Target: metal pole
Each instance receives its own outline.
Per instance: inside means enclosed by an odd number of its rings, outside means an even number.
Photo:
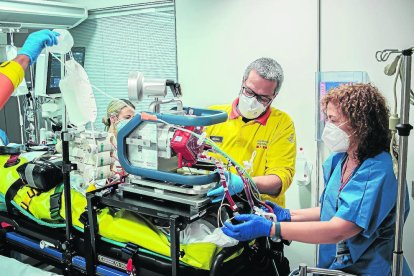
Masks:
[[[400,124],[396,126],[400,137],[399,142],[398,177],[398,187],[396,207],[396,211],[395,240],[394,245],[392,273],[394,276],[398,276],[402,275],[403,261],[403,252],[402,247],[405,205],[405,188],[407,164],[408,138],[410,131],[413,127],[409,123],[410,93],[411,75],[411,61],[412,49],[402,51],[402,63],[404,71],[404,75],[402,77],[402,92],[401,99]]]
[[[179,260],[180,242],[179,244],[180,237],[178,225],[178,220],[177,222],[178,216],[176,215],[170,217],[170,236],[171,240],[170,245],[171,246],[170,250],[172,266],[172,273],[171,275],[175,276],[179,275]]]
[[[319,141],[318,136],[320,132],[319,125],[319,108],[316,108],[315,120],[316,122],[316,174],[315,197],[315,207],[319,207],[319,193],[320,193],[319,189],[320,173],[321,148],[321,141]],[[315,96],[317,102],[319,98],[318,96],[319,90],[320,77],[321,67],[321,0],[318,0],[317,3],[317,73],[317,77],[316,98]],[[315,245],[315,265],[319,264],[318,263],[318,259],[319,249],[318,245]],[[315,104],[320,104],[318,102]]]
[[[61,106],[62,104],[62,132],[67,130],[67,121],[66,106],[64,101],[62,97]],[[64,55],[62,55],[61,60],[61,79],[63,79],[65,75],[64,64],[65,66],[65,60]],[[47,53],[48,55],[50,54],[48,53]],[[52,56],[51,58],[53,58]]]
[[[38,111],[37,101],[34,87],[34,81],[33,72],[34,66],[32,65],[31,64],[29,68],[30,72],[30,79],[32,87],[31,91],[32,97],[33,117],[34,123],[34,127],[35,143],[40,143],[40,132],[39,134],[40,128],[39,124]]]
[[[302,276],[306,276],[307,274],[307,268],[306,264],[301,263],[299,266],[299,274],[297,275]]]
[[[72,247],[73,249],[72,220],[71,195],[70,190],[70,171],[76,169],[76,165],[71,164],[69,157],[69,142],[71,139],[70,134],[65,131],[61,133],[62,145],[62,149],[63,163],[62,168],[64,188],[64,198],[65,208],[66,230],[66,240],[64,244],[65,256],[65,265],[66,263],[65,271],[65,275],[71,275],[72,267]]]

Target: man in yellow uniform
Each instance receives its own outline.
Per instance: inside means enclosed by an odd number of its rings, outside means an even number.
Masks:
[[[50,46],[56,45],[58,41],[57,40],[58,33],[48,30],[40,30],[29,35],[18,55],[14,60],[5,62],[0,65],[0,108],[1,110],[13,92],[19,85],[22,81],[24,76],[24,70],[30,65],[34,63],[41,52],[44,49],[45,45]]]
[[[270,106],[281,88],[283,80],[283,71],[281,67],[275,60],[268,58],[261,58],[254,61],[246,68],[239,96],[231,105],[224,105],[212,106],[211,109],[224,111],[228,113],[228,121],[207,128],[207,136],[241,165],[251,166],[250,173],[259,190],[262,194],[262,199],[272,201],[283,207],[285,206],[285,198],[284,194],[291,184],[294,173],[296,154],[296,139],[293,121],[286,113]],[[241,178],[232,173],[229,190],[231,194],[240,193],[243,189]],[[223,187],[218,187],[207,194],[212,197],[214,203],[223,198]]]

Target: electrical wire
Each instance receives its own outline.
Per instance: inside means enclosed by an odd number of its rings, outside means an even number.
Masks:
[[[23,122],[23,118],[21,109],[20,96],[17,96],[18,111],[19,115],[20,134],[21,138],[21,144],[24,144],[24,133]]]
[[[229,204],[224,203],[224,197],[225,199],[224,195],[221,201],[220,205],[218,209],[217,216],[217,227],[221,227],[223,224],[222,218],[221,215],[221,210],[223,206],[229,206],[227,207],[231,208]]]
[[[157,118],[156,122],[159,122],[176,129],[186,132],[204,142],[212,148],[208,151],[220,154],[226,158],[228,162],[227,161],[228,171],[230,165],[234,166],[236,169],[243,182],[244,189],[248,200],[247,201],[252,209],[253,211],[254,203],[253,197],[257,203],[261,203],[261,198],[260,193],[256,185],[247,171],[239,164],[234,160],[226,153],[219,148],[214,142],[204,136],[197,134],[192,131],[169,123],[161,119]],[[234,202],[228,190],[227,183],[224,183],[219,169],[220,177],[220,183],[222,184],[225,194],[222,199],[223,203],[224,198],[227,198],[230,204],[230,208],[234,211],[236,211],[235,207]]]
[[[394,150],[394,149],[399,147],[398,142],[396,138],[397,130],[393,127],[391,130],[390,148],[390,152],[392,159],[394,172],[397,176],[398,172],[398,157],[396,153],[399,150],[395,151]],[[398,118],[397,110],[398,110],[397,86],[397,82],[399,77],[401,74],[401,70],[400,70],[402,65],[401,63],[401,59],[400,57],[397,63],[395,76],[393,85],[394,103],[394,107],[392,116],[396,118]]]
[[[167,125],[171,127],[188,133],[203,141],[208,145],[212,147],[215,151],[219,153],[234,164],[235,166],[240,168],[241,173],[249,179],[249,186],[251,186],[260,194],[256,185],[251,177],[245,169],[229,155],[220,149],[213,141],[206,137],[200,135],[190,130],[171,124],[161,119],[157,118],[157,122],[159,122]]]

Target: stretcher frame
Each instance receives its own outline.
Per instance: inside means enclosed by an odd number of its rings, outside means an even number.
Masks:
[[[119,192],[118,184],[96,190],[87,194],[87,212],[82,215],[80,219],[84,225],[84,232],[77,231],[72,224],[72,212],[70,186],[70,172],[76,169],[76,165],[71,163],[69,159],[69,142],[72,136],[67,132],[62,132],[63,163],[62,167],[64,187],[65,215],[66,220],[65,229],[47,227],[30,220],[12,205],[7,212],[0,212],[0,221],[11,225],[0,228],[0,253],[7,255],[10,250],[15,250],[63,270],[64,275],[116,275],[123,276],[130,275],[125,269],[130,261],[138,274],[145,275],[145,271],[150,271],[154,275],[223,275],[241,275],[243,270],[253,264],[252,257],[258,254],[268,255],[259,249],[251,250],[249,243],[245,242],[222,250],[213,258],[210,271],[195,268],[179,262],[179,258],[183,254],[180,250],[179,232],[185,228],[187,224],[197,220],[205,215],[211,205],[194,206],[174,203],[167,206],[162,206],[142,196],[134,199]],[[169,220],[171,251],[171,261],[166,257],[138,247],[132,244],[125,246],[117,246],[98,235],[97,209],[108,206],[128,210],[136,213]],[[243,252],[236,258],[224,263],[226,259],[243,248]],[[40,248],[41,241],[47,242],[51,247]],[[274,256],[269,256],[273,267],[277,270],[274,260]],[[264,238],[265,243],[269,243],[268,239]],[[270,250],[268,245],[265,250]]]
[[[210,272],[183,264],[178,261],[181,253],[179,249],[179,232],[184,229],[187,224],[200,218],[206,213],[205,206],[201,209],[186,205],[174,208],[170,206],[164,207],[148,202],[144,203],[130,198],[123,198],[122,194],[116,193],[117,185],[106,187],[87,194],[87,216],[80,216],[85,228],[83,233],[74,229],[72,222],[70,187],[70,172],[76,169],[76,165],[72,164],[69,159],[68,148],[71,137],[69,133],[62,132],[64,197],[65,201],[65,231],[61,228],[53,228],[41,225],[27,218],[16,208],[11,203],[7,212],[0,212],[0,221],[10,225],[0,228],[0,251],[5,255],[12,250],[20,252],[61,269],[65,275],[117,275],[124,276],[129,274],[119,269],[126,267],[128,260],[131,259],[135,269],[149,271],[155,267],[161,275],[169,274],[177,275],[181,272],[185,275],[219,275],[222,270],[231,275],[236,275],[246,265],[247,250],[234,260],[227,262],[224,267],[224,260],[247,245],[242,243],[236,246],[222,250],[213,260]],[[115,246],[100,238],[98,234],[98,225],[96,215],[98,208],[108,206],[126,209],[140,214],[169,218],[171,234],[171,261],[165,261],[166,257],[154,258],[150,252],[144,250],[126,258],[123,247]],[[50,245],[41,249],[40,242],[45,242]],[[106,259],[107,263],[101,261]]]
[[[153,275],[170,275],[173,265],[169,259],[161,256],[157,257],[145,250],[140,250],[131,255],[125,253],[125,247],[115,245],[96,236],[93,244],[95,248],[94,254],[92,254],[89,226],[86,222],[84,232],[74,231],[73,241],[71,250],[65,246],[65,232],[63,228],[52,228],[40,225],[19,214],[10,214],[6,212],[0,212],[0,220],[12,226],[1,229],[1,242],[0,251],[2,255],[8,256],[10,251],[16,251],[36,259],[44,263],[52,265],[62,270],[65,275],[101,275],[122,276],[131,275],[125,271],[129,259],[131,259],[138,275],[144,275],[149,272]],[[234,247],[224,249],[215,257],[210,271],[198,269],[179,263],[176,268],[182,275],[219,275],[223,272],[230,275],[237,275],[246,265],[247,253],[236,259],[228,262],[223,267],[223,261],[245,245],[241,244]],[[51,246],[40,248],[41,241],[45,241]]]

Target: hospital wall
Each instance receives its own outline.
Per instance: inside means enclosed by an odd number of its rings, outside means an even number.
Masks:
[[[414,1],[408,0],[397,0],[391,1],[383,0],[369,1],[347,0],[339,0],[335,1],[322,1],[322,68],[327,71],[332,70],[336,71],[343,70],[360,70],[367,71],[373,84],[379,87],[388,100],[389,105],[393,107],[393,77],[386,76],[383,72],[385,65],[391,62],[393,58],[385,63],[377,62],[374,55],[376,51],[391,48],[404,49],[414,46]],[[412,131],[409,140],[407,175],[410,196],[411,212],[406,222],[404,230],[404,254],[412,269],[414,269],[414,243],[412,235],[414,231],[414,202],[412,196],[412,181],[414,181],[414,135]],[[410,122],[414,126],[414,107],[411,105]],[[414,87],[414,70],[412,70],[411,78],[412,82],[411,87]],[[400,106],[400,86],[397,91],[398,99],[398,106]]]
[[[316,167],[315,119],[315,73],[317,66],[317,1],[292,1],[270,0],[254,1],[244,0],[210,1],[176,0],[178,68],[178,77],[183,89],[184,101],[187,105],[205,107],[213,104],[230,103],[236,98],[240,88],[244,69],[254,59],[264,56],[271,57],[279,61],[285,72],[285,80],[281,92],[272,105],[287,112],[295,122],[298,147],[304,148],[306,158]],[[389,1],[385,0],[371,1],[345,0],[331,1],[321,1],[322,22],[321,35],[321,71],[367,71],[372,82],[380,88],[391,104],[393,79],[382,74],[385,64],[376,62],[374,55],[377,50],[388,48],[401,48],[414,46],[414,18],[412,14],[414,2],[410,0]],[[315,204],[316,177],[314,168],[311,182],[312,196],[305,186],[301,186],[295,181],[287,192],[287,208],[306,207],[311,199]],[[296,242],[286,248],[286,254],[291,263],[291,269],[303,262],[313,266],[315,260],[315,246]],[[414,216],[411,212],[405,227],[404,252],[410,266],[414,268],[414,244],[409,234],[414,231]],[[410,135],[407,178],[410,192],[414,174],[412,169],[414,162],[414,137]],[[414,109],[410,116],[413,125]],[[328,154],[324,153],[321,162]],[[411,206],[413,201],[410,196]]]

